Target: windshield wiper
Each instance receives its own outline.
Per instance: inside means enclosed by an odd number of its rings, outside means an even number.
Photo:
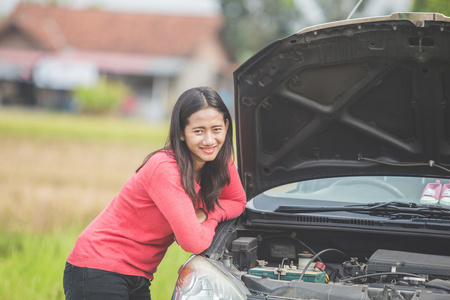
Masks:
[[[380,202],[372,203],[361,205],[361,204],[341,206],[321,206],[323,207],[317,206],[280,206],[274,211],[277,212],[300,213],[305,212],[320,212],[343,211],[370,211],[375,210],[380,208],[385,209],[388,207],[392,207],[397,210],[400,207],[408,207],[416,208],[418,204],[410,203],[406,203],[398,202],[392,201],[394,202]]]
[[[413,203],[406,203],[393,201],[391,202],[383,202],[371,203],[363,205],[332,206],[324,206],[320,207],[314,206],[279,206],[274,212],[291,213],[303,213],[326,212],[344,211],[351,212],[374,214],[374,215],[383,214],[401,214],[422,217],[428,217],[432,216],[443,217],[443,216],[450,217],[450,208],[445,208],[440,206],[420,205]]]

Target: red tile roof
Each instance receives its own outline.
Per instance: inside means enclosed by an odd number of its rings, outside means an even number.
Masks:
[[[10,26],[16,26],[45,48],[49,50],[61,50],[72,47],[81,50],[132,53],[150,55],[177,56],[190,56],[200,42],[210,39],[217,39],[222,24],[221,16],[206,17],[198,16],[163,15],[141,14],[110,12],[93,9],[85,10],[75,10],[53,6],[44,6],[28,3],[23,3],[18,5],[14,11],[5,21],[0,28],[0,34]]]

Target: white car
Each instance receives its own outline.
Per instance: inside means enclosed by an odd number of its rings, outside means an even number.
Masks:
[[[384,17],[356,19],[310,27],[290,36],[272,43],[249,59],[234,72],[237,133],[237,158],[240,175],[249,200],[244,215],[219,225],[213,244],[201,255],[191,257],[181,270],[172,299],[308,299],[323,300],[400,299],[405,300],[450,299],[450,18],[434,13],[399,13]]]

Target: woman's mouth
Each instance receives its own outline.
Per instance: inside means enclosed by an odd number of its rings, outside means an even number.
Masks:
[[[212,146],[214,147],[200,147],[201,151],[207,154],[211,154],[214,153],[214,152],[216,148],[216,146]]]

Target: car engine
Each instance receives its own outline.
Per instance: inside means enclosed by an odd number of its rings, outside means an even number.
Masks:
[[[247,299],[340,299],[344,300],[361,299],[450,299],[450,256],[439,254],[420,253],[411,251],[426,249],[426,244],[413,238],[400,236],[394,239],[388,236],[354,235],[354,243],[344,237],[331,238],[331,232],[305,235],[307,242],[304,242],[297,236],[298,232],[252,232],[244,231],[245,235],[239,236],[235,230],[229,238],[222,256],[219,260],[235,277],[242,281],[251,293]],[[376,245],[381,243],[389,249],[376,249]],[[438,240],[428,241],[433,250]],[[410,247],[417,242],[417,248]],[[328,244],[334,247],[322,247]],[[449,242],[445,241],[443,247]],[[410,248],[411,252],[404,248]]]

